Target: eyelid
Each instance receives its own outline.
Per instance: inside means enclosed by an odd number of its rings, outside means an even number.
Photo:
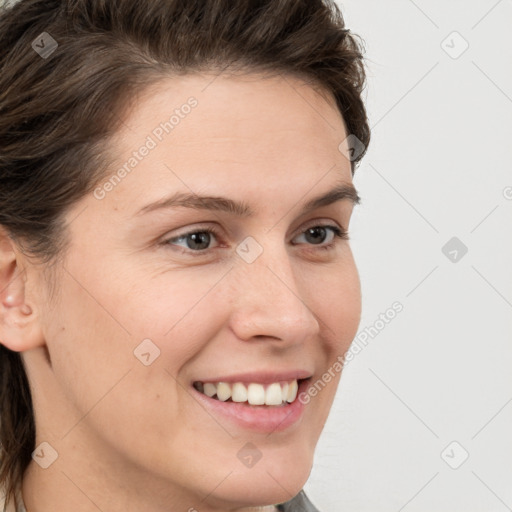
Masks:
[[[216,224],[209,223],[201,224],[201,223],[191,228],[183,228],[187,230],[170,237],[165,236],[163,242],[172,240],[194,233],[204,231],[210,232],[218,236],[221,232],[222,228],[218,228]],[[340,230],[346,233],[349,231],[340,224],[332,219],[318,218],[307,222],[304,224],[294,233],[293,238],[312,227],[330,227],[331,224],[335,224]]]
[[[337,222],[330,219],[321,218],[319,219],[314,219],[310,221],[307,222],[301,226],[299,233],[301,233],[310,228],[313,227],[321,226],[328,227],[333,224],[334,224],[340,229],[344,231],[346,230]]]

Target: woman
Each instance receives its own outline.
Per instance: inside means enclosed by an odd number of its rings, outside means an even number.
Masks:
[[[21,0],[0,14],[0,291],[1,451],[0,480],[5,490],[7,510],[48,511],[315,511],[302,489],[310,473],[316,444],[334,399],[344,355],[357,331],[361,308],[360,283],[346,233],[353,207],[360,200],[351,180],[369,142],[369,128],[361,95],[365,79],[362,52],[334,3],[317,0],[264,0],[256,2],[217,0]]]

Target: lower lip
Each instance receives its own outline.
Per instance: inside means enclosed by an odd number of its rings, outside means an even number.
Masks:
[[[299,399],[300,393],[306,390],[308,385],[309,379],[300,382],[297,394],[297,398],[291,403],[284,406],[252,406],[247,403],[233,402],[224,402],[210,397],[198,391],[192,385],[191,387],[194,394],[201,403],[216,416],[222,416],[238,426],[247,429],[257,432],[264,433],[282,432],[299,422],[303,416],[305,405]]]

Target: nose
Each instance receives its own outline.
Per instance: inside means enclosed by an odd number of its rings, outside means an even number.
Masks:
[[[299,275],[285,249],[272,251],[268,248],[252,263],[238,261],[230,276],[232,283],[229,301],[232,306],[230,326],[238,338],[247,341],[255,339],[269,339],[274,341],[280,346],[299,344],[318,335],[320,323],[300,288],[311,290],[310,286],[301,287],[301,281],[308,278]]]

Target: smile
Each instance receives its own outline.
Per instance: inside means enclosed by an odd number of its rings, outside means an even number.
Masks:
[[[191,385],[192,395],[221,425],[225,420],[238,428],[266,434],[282,432],[291,432],[298,428],[302,421],[306,406],[299,398],[307,389],[314,373],[305,369],[273,370],[256,371],[241,373],[236,375],[210,376],[201,380],[192,380]],[[311,408],[313,404],[308,404],[307,408]]]
[[[289,404],[296,400],[299,384],[297,378],[287,381],[274,382],[269,384],[235,382],[237,383],[215,382],[202,382],[196,381],[193,385],[196,390],[209,397],[224,402],[230,402],[247,403],[250,405],[281,406]]]

